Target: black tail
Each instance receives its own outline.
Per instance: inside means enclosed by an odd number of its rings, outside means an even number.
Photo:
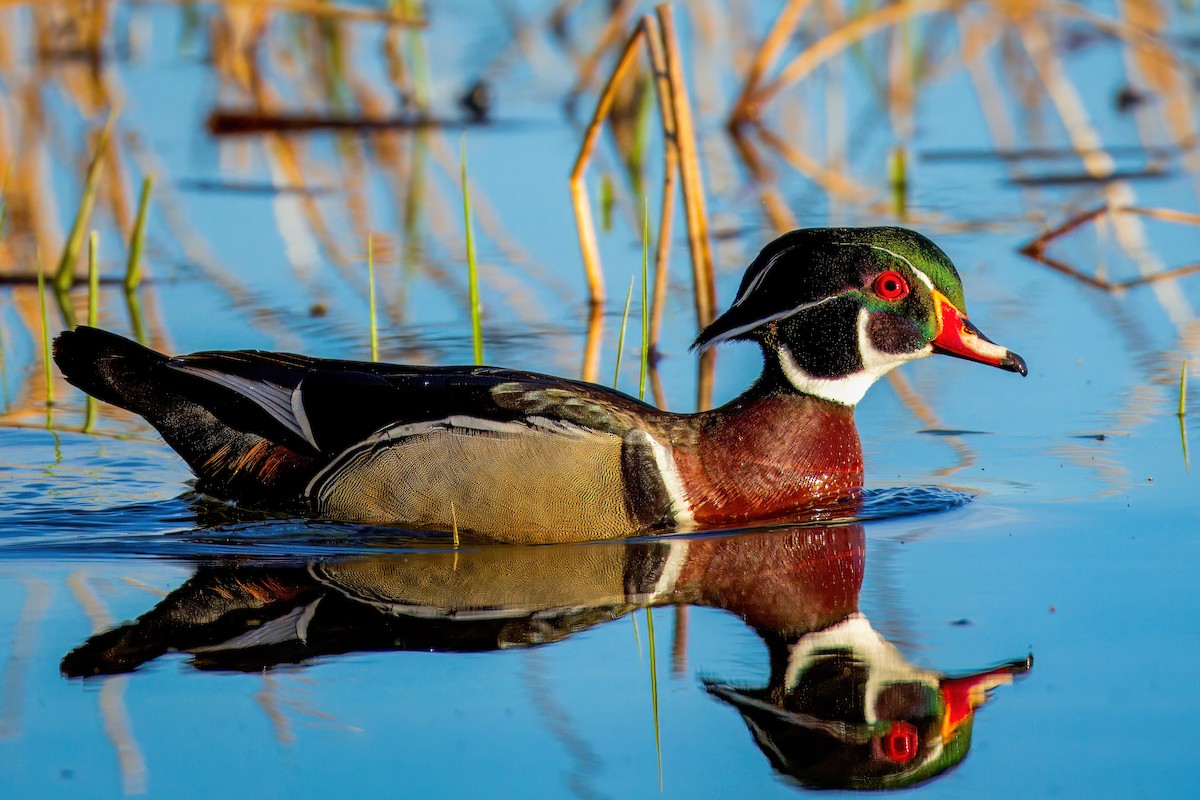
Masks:
[[[98,329],[81,326],[74,330],[61,333],[54,341],[54,360],[69,383],[100,400],[134,412],[153,422],[161,412],[162,394],[155,392],[156,374],[168,358],[164,355],[123,337]]]
[[[169,368],[169,357],[116,334],[83,326],[60,334],[54,342],[54,358],[68,382],[100,400],[141,415],[158,430],[168,444],[182,456],[200,480],[198,489],[222,498],[279,506],[294,498],[315,468],[311,457],[301,456],[285,445],[265,438],[253,425],[243,424],[248,414],[226,413],[231,403],[247,404],[229,391]]]

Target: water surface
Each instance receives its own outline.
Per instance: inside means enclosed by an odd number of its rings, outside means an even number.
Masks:
[[[60,381],[47,410],[29,240],[57,253],[74,213],[88,156],[109,99],[122,96],[115,161],[96,206],[104,273],[119,276],[141,175],[157,174],[139,313],[132,317],[118,283],[102,289],[99,324],[172,351],[261,347],[333,357],[368,357],[365,235],[377,232],[382,357],[420,364],[471,361],[457,154],[465,130],[483,276],[485,357],[493,364],[579,376],[590,320],[566,181],[595,92],[583,93],[573,116],[565,101],[605,22],[605,4],[581,4],[558,35],[546,4],[440,4],[414,37],[369,23],[340,23],[325,39],[311,20],[272,19],[252,75],[214,41],[253,33],[253,20],[216,8],[115,4],[97,74],[60,19],[26,4],[0,10],[0,96],[6,109],[0,149],[22,163],[0,242],[0,786],[21,797],[342,796],[348,784],[362,794],[635,797],[795,796],[817,786],[887,787],[916,782],[928,796],[1191,796],[1198,764],[1189,721],[1196,715],[1198,494],[1187,445],[1200,441],[1194,385],[1179,418],[1180,365],[1198,362],[1200,275],[1103,290],[1195,260],[1200,230],[1189,223],[1121,212],[1050,243],[1045,253],[1091,281],[1020,256],[1017,248],[1078,212],[1105,204],[1197,211],[1188,70],[1153,71],[1144,52],[1080,19],[1047,15],[1034,31],[982,4],[922,18],[834,59],[764,109],[765,126],[826,171],[750,137],[759,170],[723,126],[753,47],[777,13],[772,4],[709,3],[677,11],[701,137],[722,305],[732,298],[746,262],[785,225],[908,224],[934,237],[961,269],[972,320],[1030,362],[1028,379],[942,357],[908,365],[872,390],[857,411],[869,476],[864,506],[834,523],[561,547],[505,548],[401,531],[247,516],[191,494],[187,469],[140,420],[106,407],[85,434],[83,397]],[[656,210],[662,141],[651,124],[642,184],[628,177],[633,123],[603,141],[589,175],[597,209],[605,179],[614,187],[612,229],[599,237],[609,286],[596,379],[611,382],[626,283],[640,270],[642,191]],[[266,106],[291,113],[405,114],[388,70],[388,37],[409,67],[428,71],[432,115],[453,127],[211,135],[212,112]],[[681,215],[677,221],[655,401],[680,412],[696,409],[695,325]],[[718,354],[712,403],[736,396],[759,372],[754,348],[733,344]],[[455,98],[482,75],[495,91],[494,124],[467,125]],[[1194,11],[1164,6],[1171,58],[1193,64]],[[888,182],[888,154],[899,144],[908,156],[907,208],[900,213]],[[887,85],[905,48],[918,70],[911,108]],[[618,386],[637,393],[637,298]],[[963,39],[999,37],[968,70],[957,59]],[[59,31],[64,47],[37,55],[34,27]],[[785,59],[827,24],[814,16]],[[1042,31],[1052,61],[1030,58]],[[1129,86],[1144,102],[1117,103]],[[1110,155],[1078,154],[1089,141]],[[65,324],[51,302],[50,328]]]

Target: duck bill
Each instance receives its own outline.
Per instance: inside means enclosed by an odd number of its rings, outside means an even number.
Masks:
[[[934,290],[933,295],[939,329],[932,342],[934,352],[978,362],[1021,374],[1027,376],[1027,367],[1023,358],[988,339],[941,293]]]
[[[946,678],[941,681],[940,688],[945,710],[942,722],[942,731],[943,741],[948,740],[955,730],[974,714],[974,710],[987,701],[988,692],[998,686],[1012,683],[1014,678],[1027,672],[1032,668],[1032,655],[1021,661],[1011,662],[984,672],[953,678]]]

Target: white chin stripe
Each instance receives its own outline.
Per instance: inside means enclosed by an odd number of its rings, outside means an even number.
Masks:
[[[869,311],[861,308],[858,317],[858,339],[860,358],[864,368],[859,371],[835,378],[824,378],[812,376],[801,367],[788,347],[783,346],[778,349],[781,367],[789,382],[800,392],[832,401],[847,406],[855,406],[862,398],[873,383],[892,369],[905,362],[930,355],[933,350],[928,346],[914,352],[898,354],[886,353],[875,348],[870,339],[868,331]]]

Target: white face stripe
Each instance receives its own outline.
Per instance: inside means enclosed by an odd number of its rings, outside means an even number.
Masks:
[[[738,306],[761,285],[767,274],[786,252],[793,248],[787,248],[772,256],[767,263],[758,273],[747,287],[742,291],[738,295],[732,303],[733,306]]]
[[[920,280],[932,291],[936,288],[932,281],[926,273],[914,265],[913,262],[904,256],[888,248],[882,246],[871,244],[863,244],[862,246],[866,246],[879,251],[884,252],[908,266],[917,277]],[[834,243],[840,246],[861,246],[857,243]]]
[[[838,378],[821,378],[810,375],[798,363],[788,347],[783,346],[778,349],[781,367],[788,380],[798,391],[851,407],[855,406],[874,382],[900,364],[932,354],[932,347],[928,345],[914,352],[897,354],[886,353],[877,349],[870,340],[868,328],[870,313],[864,308],[859,311],[857,325],[859,351],[863,369]]]
[[[718,335],[704,345],[701,349],[706,349],[733,338],[745,332],[762,326],[774,321],[785,319],[807,310],[823,304],[842,295],[834,295],[811,303],[802,304],[787,310],[779,312],[743,325]]]

